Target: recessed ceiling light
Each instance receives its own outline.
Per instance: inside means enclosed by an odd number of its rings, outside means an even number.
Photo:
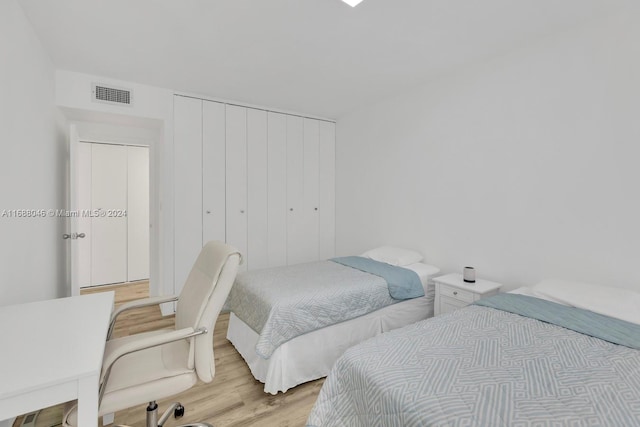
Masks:
[[[363,0],[341,0],[352,7],[354,7],[358,5]]]

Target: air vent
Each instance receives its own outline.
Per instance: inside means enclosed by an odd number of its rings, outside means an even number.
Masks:
[[[131,105],[132,101],[132,94],[131,90],[98,84],[92,84],[92,96],[94,101],[122,105]]]

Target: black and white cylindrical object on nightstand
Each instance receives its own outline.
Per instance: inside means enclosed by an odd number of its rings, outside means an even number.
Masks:
[[[476,279],[476,275],[474,267],[464,267],[463,272],[463,278],[464,282],[469,283],[475,283]]]

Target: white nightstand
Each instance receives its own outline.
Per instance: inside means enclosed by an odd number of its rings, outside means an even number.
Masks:
[[[453,311],[468,305],[479,299],[497,294],[502,285],[498,283],[485,280],[478,280],[474,283],[465,283],[462,275],[454,273],[434,278],[436,292],[435,297],[434,314],[435,316]]]

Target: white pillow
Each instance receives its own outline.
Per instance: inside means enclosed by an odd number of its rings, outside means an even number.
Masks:
[[[365,252],[362,256],[381,262],[396,266],[404,266],[417,263],[423,260],[423,256],[417,252],[409,250],[385,246]]]
[[[555,279],[546,279],[533,287],[534,291],[562,303],[633,323],[640,324],[640,293],[627,289]]]

